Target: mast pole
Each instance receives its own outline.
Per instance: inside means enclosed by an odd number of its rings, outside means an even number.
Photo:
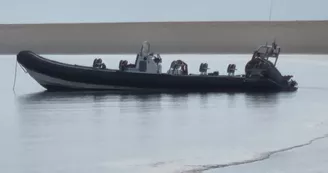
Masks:
[[[268,28],[269,32],[268,34],[270,34],[271,29],[272,25],[272,14],[273,6],[272,8],[273,4],[273,0],[270,0],[269,13],[269,30]],[[275,36],[274,38],[274,43],[275,41]]]

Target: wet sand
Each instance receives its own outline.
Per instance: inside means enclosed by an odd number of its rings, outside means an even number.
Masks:
[[[150,41],[153,51],[161,53],[173,54],[212,53],[251,53],[258,46],[268,41],[270,43],[275,37],[278,44],[283,48],[282,53],[328,54],[328,34],[325,33],[328,29],[328,21],[281,21],[269,22],[253,21],[251,22],[165,22],[133,23],[111,23],[41,24],[4,24],[0,25],[0,54],[15,54],[22,50],[28,49],[43,54],[126,54],[138,52],[142,42],[146,40]]]

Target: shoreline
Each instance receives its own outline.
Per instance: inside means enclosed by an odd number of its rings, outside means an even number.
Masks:
[[[211,21],[202,21],[198,22],[144,22],[100,23],[69,23],[61,24],[57,23],[37,24],[0,24],[0,55],[9,55],[16,54],[22,50],[31,50],[39,54],[106,54],[136,54],[140,49],[142,42],[146,40],[150,42],[152,51],[164,54],[251,54],[258,46],[267,42],[270,44],[275,39],[282,50],[281,54],[328,54],[328,21],[223,21],[219,22]]]

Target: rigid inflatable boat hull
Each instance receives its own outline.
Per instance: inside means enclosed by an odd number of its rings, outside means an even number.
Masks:
[[[39,84],[48,90],[53,91],[78,90],[152,90],[165,91],[169,90],[192,91],[291,91],[292,89],[282,86],[269,79],[264,78],[258,79],[251,79],[239,76],[214,76],[192,75],[174,75],[162,73],[162,74],[135,73],[131,72],[123,72],[119,70],[105,69],[101,69],[90,67],[66,64],[44,58],[30,51],[21,51],[17,56],[17,61],[26,69],[30,76],[36,80]]]

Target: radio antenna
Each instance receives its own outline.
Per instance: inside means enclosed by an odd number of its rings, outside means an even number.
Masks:
[[[270,0],[270,5],[269,18],[270,23],[271,23],[272,9],[272,1],[274,0]]]
[[[270,29],[272,26],[272,22],[271,24],[272,20],[272,10],[273,0],[270,0],[270,4],[269,17],[269,32],[270,34]],[[274,36],[274,43],[276,39]]]

